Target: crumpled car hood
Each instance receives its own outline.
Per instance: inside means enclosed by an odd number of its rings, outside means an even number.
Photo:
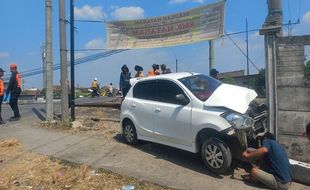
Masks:
[[[250,102],[251,102],[257,97],[257,93],[254,90],[243,87],[227,84],[222,84],[217,88],[209,98],[205,101],[205,105],[207,106],[216,107],[225,107],[229,109],[233,110],[242,114],[244,114],[247,110],[249,106]]]

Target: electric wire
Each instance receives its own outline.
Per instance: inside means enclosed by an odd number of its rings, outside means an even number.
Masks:
[[[246,58],[247,55],[246,54],[240,47],[232,38],[230,35],[227,35],[227,36],[237,48]],[[257,71],[261,71],[260,70],[253,61],[249,58],[249,60],[252,65],[253,67],[254,65],[254,67]]]

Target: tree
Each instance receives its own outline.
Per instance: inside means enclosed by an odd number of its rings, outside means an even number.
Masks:
[[[308,60],[305,64],[305,76],[310,76],[310,60]]]
[[[266,96],[266,92],[265,75],[265,69],[261,69],[259,72],[259,74],[253,79],[253,83],[255,91],[259,94],[258,95],[266,97],[264,96]]]

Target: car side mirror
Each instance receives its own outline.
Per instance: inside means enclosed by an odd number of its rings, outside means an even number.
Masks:
[[[178,102],[182,105],[186,105],[190,102],[189,101],[184,95],[185,94],[177,94],[176,97],[177,102]]]

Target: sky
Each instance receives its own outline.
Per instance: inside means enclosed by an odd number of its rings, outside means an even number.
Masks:
[[[19,72],[35,69],[42,67],[41,48],[45,41],[45,0],[0,0],[0,67],[8,72],[10,63],[17,63]],[[134,76],[134,65],[142,65],[145,74],[151,69],[151,64],[166,64],[174,73],[176,58],[178,62],[178,71],[190,71],[208,74],[209,68],[209,44],[207,40],[199,43],[159,48],[130,50],[97,60],[75,66],[76,85],[85,87],[89,87],[93,78],[97,76],[102,86],[111,83],[118,85],[121,65],[126,64]],[[216,0],[100,0],[75,0],[75,20],[91,20],[106,21],[148,18],[175,13],[216,2]],[[260,29],[267,15],[267,7],[266,0],[226,0],[224,29],[226,33],[245,31],[245,21],[248,21],[249,30]],[[234,44],[232,39],[245,53],[246,50],[246,37],[243,33],[238,35],[231,35],[232,40],[226,36],[215,40],[215,68],[221,72],[240,70],[246,70],[246,58]],[[75,22],[75,49],[104,49],[106,45],[106,28],[105,23],[83,22]],[[310,0],[282,0],[283,8],[283,23],[296,23],[299,19],[299,24],[293,26],[292,35],[310,35]],[[258,73],[257,69],[265,68],[264,47],[263,37],[259,35],[257,30],[249,33],[249,56],[256,66],[250,65],[250,74]],[[58,0],[52,0],[53,12],[53,64],[60,64],[59,47],[59,9]],[[24,88],[42,87],[43,80],[42,74],[24,78]],[[98,53],[101,51],[76,51],[75,57],[78,58]],[[54,72],[54,84],[58,85],[60,81],[60,69]],[[69,0],[66,0],[66,17],[69,21]],[[67,49],[69,49],[69,24],[67,24]],[[310,60],[310,48],[307,46],[305,53]],[[287,35],[287,27],[284,27],[284,35]],[[11,74],[6,71],[5,75]]]

